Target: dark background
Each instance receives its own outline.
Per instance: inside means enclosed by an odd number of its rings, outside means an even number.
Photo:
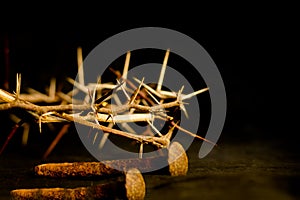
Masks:
[[[14,91],[16,72],[22,72],[22,86],[32,87],[42,92],[53,75],[62,81],[67,76],[75,76],[77,67],[76,50],[78,46],[82,47],[84,56],[105,39],[122,31],[143,26],[155,26],[173,29],[183,33],[196,40],[210,55],[216,64],[224,81],[227,98],[227,115],[225,125],[219,141],[219,145],[229,144],[237,147],[236,151],[248,144],[260,144],[246,147],[257,153],[247,155],[254,159],[265,152],[266,156],[264,162],[269,163],[277,154],[288,158],[290,163],[299,163],[299,148],[298,139],[299,132],[296,127],[298,118],[296,97],[298,92],[297,83],[298,74],[295,69],[299,66],[295,62],[298,52],[296,22],[292,12],[283,13],[276,10],[266,13],[264,9],[234,13],[232,17],[228,17],[226,13],[213,20],[208,16],[209,20],[197,16],[172,18],[173,14],[166,20],[149,20],[142,23],[129,19],[123,23],[119,21],[108,23],[102,19],[88,25],[82,21],[77,24],[71,19],[72,25],[70,25],[68,20],[61,22],[62,27],[58,28],[51,22],[42,28],[28,29],[21,29],[5,28],[0,31],[0,87],[4,89],[5,71],[4,44],[5,40],[9,42],[9,75],[10,91]],[[21,134],[15,134],[3,155],[10,155],[9,152],[27,154],[39,159],[55,135],[39,135],[37,129],[33,129],[32,139],[38,139],[38,143],[31,143],[26,147],[20,147]],[[13,124],[7,118],[7,112],[1,112],[0,145],[3,144]],[[58,145],[53,155],[64,154],[65,149],[74,147],[74,142],[69,140],[75,135],[65,135],[61,142],[65,142],[66,146]],[[295,195],[299,197],[299,193],[295,192],[296,183],[299,183],[299,173],[295,181],[290,184]],[[269,146],[272,150],[260,151],[260,147]],[[222,161],[221,155],[215,156]],[[80,145],[80,140],[75,144]],[[93,20],[99,18],[93,16]]]
[[[4,41],[7,40],[9,44],[9,77],[10,91],[14,90],[16,73],[22,73],[22,83],[24,87],[29,86],[42,92],[52,76],[58,77],[58,82],[62,82],[66,76],[75,76],[77,67],[76,48],[80,45],[83,49],[83,56],[85,56],[102,41],[112,35],[131,28],[146,26],[158,26],[177,30],[191,37],[204,47],[216,64],[223,78],[227,94],[228,106],[227,118],[222,137],[233,136],[240,139],[262,139],[267,141],[273,138],[293,141],[296,134],[292,128],[293,117],[288,114],[293,108],[296,93],[294,89],[296,84],[295,66],[292,62],[295,52],[291,47],[295,42],[293,38],[294,27],[285,21],[270,17],[258,19],[243,19],[239,21],[222,21],[216,24],[208,25],[200,23],[193,25],[171,22],[167,23],[129,24],[114,26],[105,25],[100,27],[84,28],[79,30],[69,29],[56,30],[12,31],[0,31],[1,43],[0,55],[1,67],[1,87],[3,88],[5,76]]]

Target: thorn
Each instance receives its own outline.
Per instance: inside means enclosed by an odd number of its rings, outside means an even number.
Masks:
[[[105,100],[110,96],[112,95],[114,90],[116,90],[120,87],[121,87],[124,82],[121,83],[117,85],[117,86],[112,89],[111,89],[107,92],[101,97],[94,102],[95,104],[99,104]]]
[[[139,158],[142,159],[143,151],[143,143],[140,144],[139,154]]]
[[[78,73],[78,78],[79,84],[83,86],[85,85],[84,80],[83,62],[82,49],[83,48],[79,47],[77,49],[77,57]]]
[[[42,133],[42,126],[41,128],[42,119],[41,121],[42,116],[39,116],[38,122],[39,126],[39,132]]]
[[[184,104],[181,103],[180,106],[180,108],[184,113],[187,119],[189,119],[189,116],[187,111],[184,105]]]
[[[129,102],[130,100],[130,98],[128,94],[123,86],[124,82],[120,83],[118,79],[117,81],[119,85],[120,85],[122,90],[126,97]]]
[[[216,146],[218,145],[213,142],[204,138],[189,131],[183,128],[172,121],[171,124],[175,126],[176,128],[190,135],[191,136],[199,139],[209,143],[215,146]]]
[[[20,95],[21,85],[21,74],[17,73],[16,78],[16,96],[15,100],[18,100]]]
[[[43,114],[39,116],[38,120],[39,126],[39,130],[41,134],[42,132],[42,117],[47,116],[54,114],[56,113],[54,112],[50,112],[52,111],[45,113],[43,113]]]
[[[172,136],[174,130],[176,126],[174,125],[169,129],[168,133],[164,136],[169,140],[170,140]],[[179,119],[176,123],[177,126],[179,122]]]
[[[49,91],[49,96],[51,99],[55,99],[56,89],[56,78],[51,78],[50,82]]]
[[[134,93],[129,103],[129,104],[133,104],[136,98],[140,91],[140,89],[144,81],[144,76],[140,84],[139,85],[139,86]]]
[[[95,142],[99,133],[98,130],[95,134],[93,141],[93,144],[95,144]]]
[[[154,89],[147,85],[143,83],[142,84],[143,88],[144,87],[151,92],[160,98],[164,98],[166,97],[162,95],[158,92],[154,90]],[[141,83],[141,81],[134,77],[133,78],[136,82]]]
[[[124,65],[122,78],[123,80],[127,80],[128,69],[129,67],[130,58],[131,54],[129,50],[126,55],[125,64]],[[126,86],[126,81],[124,84],[125,88]]]
[[[99,143],[98,148],[101,150],[104,146],[108,138],[109,134],[110,133],[104,133]]]
[[[85,86],[80,84],[81,83],[77,82],[71,78],[67,77],[67,79],[66,80],[80,90],[85,93],[88,94],[88,90]]]
[[[157,129],[153,124],[154,123],[151,123],[148,119],[147,122],[154,131],[155,132],[160,136],[162,137],[163,136]]]
[[[152,99],[158,104],[160,104],[160,102],[156,99],[158,98],[155,98],[153,94],[147,90],[146,89],[147,94],[149,94]]]
[[[122,77],[122,76],[120,72],[120,71],[112,69],[114,68],[109,67],[109,70],[118,77],[116,78],[119,79]]]
[[[181,98],[181,100],[185,100],[197,95],[204,92],[209,90],[209,88],[205,88],[194,92],[187,95],[183,95]]]
[[[97,79],[97,83],[95,87],[94,86],[93,94],[91,98],[91,106],[94,112],[95,112],[94,104],[95,104],[96,99],[96,95],[97,87],[101,79],[100,78],[99,76]]]
[[[184,84],[178,92],[177,97],[177,98],[180,102],[181,101],[183,89],[184,89]]]
[[[98,146],[99,149],[102,149],[106,142],[108,138],[109,134],[110,133],[104,132],[103,136],[102,137]],[[109,123],[108,126],[108,128],[112,128],[113,127],[113,123]]]
[[[30,124],[28,123],[24,123],[23,125],[22,123],[23,131],[22,140],[22,144],[23,146],[27,145],[28,141],[29,132],[30,126]]]
[[[170,49],[166,49],[168,50],[166,51],[163,63],[160,74],[156,90],[158,92],[162,91],[161,90],[161,86],[162,88],[163,81],[165,74],[167,63],[169,57]]]

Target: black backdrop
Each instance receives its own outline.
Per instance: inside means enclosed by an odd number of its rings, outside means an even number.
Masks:
[[[158,26],[177,30],[193,38],[203,46],[215,62],[223,78],[227,94],[228,111],[223,133],[221,139],[245,141],[253,141],[257,140],[267,142],[276,140],[295,145],[297,134],[294,128],[295,117],[289,114],[293,111],[297,115],[294,105],[297,90],[292,90],[296,87],[295,65],[292,61],[295,53],[291,47],[296,42],[293,38],[295,28],[285,21],[280,21],[276,19],[264,18],[260,19],[245,19],[232,21],[226,20],[215,23],[203,24],[202,21],[188,24],[183,21],[170,21],[166,23],[131,23],[108,25],[90,26],[84,25],[80,29],[72,28],[52,28],[28,30],[18,30],[5,29],[0,32],[0,87],[4,88],[5,72],[5,62],[4,49],[6,40],[10,49],[9,58],[9,75],[10,91],[14,90],[16,73],[21,71],[23,87],[29,86],[42,91],[52,76],[56,76],[59,80],[67,76],[76,76],[76,48],[80,45],[83,49],[83,56],[85,56],[103,40],[117,33],[133,28],[147,26]],[[7,129],[2,129],[3,126],[9,129],[11,124],[1,124],[1,129],[7,131],[1,131],[1,144],[8,134]],[[0,116],[5,118],[4,113]]]

